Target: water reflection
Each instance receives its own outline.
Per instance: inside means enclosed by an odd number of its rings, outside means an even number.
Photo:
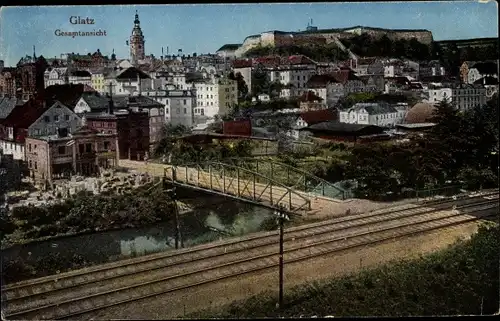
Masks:
[[[85,260],[97,264],[124,258],[143,255],[163,251],[175,249],[175,228],[173,220],[152,227],[95,233],[24,245],[17,245],[2,251],[3,262],[19,258],[27,264],[33,264],[38,261],[43,260],[44,256],[57,253],[60,258],[70,257],[76,254],[81,255]],[[205,206],[180,216],[180,224],[184,248],[229,237],[242,235],[262,230],[263,223],[274,214],[271,210],[243,203],[235,202],[229,199],[217,198],[211,197],[204,197]],[[197,203],[203,198],[198,195]]]

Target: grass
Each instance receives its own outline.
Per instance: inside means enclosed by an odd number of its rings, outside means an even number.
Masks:
[[[281,313],[276,306],[277,293],[265,292],[246,300],[233,303],[219,309],[212,309],[200,311],[187,316],[191,318],[238,318],[320,316],[332,315],[337,316],[390,316],[394,317],[432,315],[479,314],[492,314],[499,310],[499,279],[498,258],[500,250],[499,227],[481,227],[476,235],[469,241],[461,241],[447,249],[415,260],[403,260],[343,277],[319,281],[296,287],[285,293],[284,309]]]

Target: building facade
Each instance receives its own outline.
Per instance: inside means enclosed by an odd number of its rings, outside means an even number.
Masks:
[[[226,115],[230,108],[236,104],[238,95],[237,82],[231,79],[214,77],[213,79],[203,82],[195,83],[196,104],[194,108],[194,114],[195,116],[205,117],[212,120],[216,115]]]
[[[339,121],[342,123],[369,125],[373,125],[383,127],[393,127],[398,124],[402,123],[405,117],[405,112],[400,111],[386,103],[357,103],[352,107],[339,113]]]
[[[121,111],[121,110],[114,111],[110,109],[110,112],[96,113],[90,113],[85,115],[87,126],[96,130],[101,133],[113,134],[117,136],[118,142],[118,159],[143,160],[150,147],[150,143],[149,116],[147,112],[136,112],[128,110]]]
[[[72,174],[91,176],[99,174],[100,168],[105,168],[117,166],[118,162],[118,142],[116,134],[101,133],[86,126],[83,126],[73,133],[61,132],[55,135],[26,138],[26,161],[31,175],[35,180],[35,182],[51,182],[55,179],[64,177],[68,177]]]
[[[428,93],[429,91],[429,97],[428,102],[432,104],[437,104],[442,101],[445,100],[453,104],[457,108],[461,110],[467,110],[486,103],[487,97],[487,89],[482,85],[459,84],[445,87],[437,87],[429,86]]]

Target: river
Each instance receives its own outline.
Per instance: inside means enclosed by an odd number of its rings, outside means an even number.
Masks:
[[[22,245],[16,245],[2,251],[2,262],[18,260],[30,265],[44,260],[47,256],[56,255],[62,260],[69,259],[76,254],[86,261],[96,264],[158,252],[175,249],[175,226],[172,220],[152,226],[65,237]],[[182,201],[194,207],[192,211],[186,212],[180,216],[181,233],[184,247],[188,247],[221,239],[255,232],[265,229],[273,215],[273,211],[269,209],[242,202],[237,202],[229,198],[209,195],[191,191],[184,191]]]

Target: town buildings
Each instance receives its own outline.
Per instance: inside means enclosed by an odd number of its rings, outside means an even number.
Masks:
[[[194,115],[197,120],[195,122],[203,122],[213,120],[216,115],[224,116],[229,110],[229,109],[237,103],[238,95],[237,82],[226,77],[215,76],[210,79],[198,82],[194,82],[195,93],[196,95],[196,104],[194,107]]]
[[[0,145],[6,154],[12,154],[14,159],[25,160],[25,140],[27,136],[44,136],[57,134],[59,130],[64,130],[71,132],[81,125],[81,118],[76,115],[72,110],[58,102],[48,106],[46,101],[31,99],[23,105],[17,105],[12,111],[4,120],[0,122]]]
[[[428,90],[429,96],[428,102],[432,104],[436,104],[444,100],[445,100],[452,104],[461,110],[467,110],[486,103],[486,88],[481,85],[457,84],[452,84],[444,86],[430,86]]]
[[[350,108],[339,113],[339,121],[343,123],[354,124],[373,125],[381,127],[394,127],[395,125],[403,122],[405,115],[405,110],[399,111],[394,107],[386,103],[379,102],[377,103],[358,103]]]
[[[16,85],[16,68],[7,67],[2,69],[0,72],[0,96],[2,96],[15,97],[17,88]]]
[[[116,134],[102,133],[87,126],[82,126],[72,133],[65,130],[59,130],[56,134],[34,137],[28,136],[25,143],[27,147],[26,154],[26,159],[31,177],[38,181],[51,183],[56,178],[68,177],[73,174],[92,176],[98,174],[100,168],[109,168],[118,164],[118,142]]]

